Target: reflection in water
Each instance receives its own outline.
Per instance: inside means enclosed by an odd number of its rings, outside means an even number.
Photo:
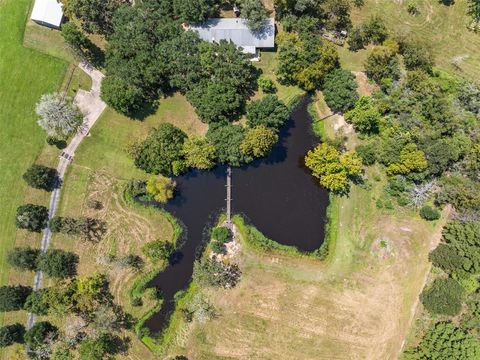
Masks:
[[[240,168],[233,169],[232,182],[233,212],[245,214],[252,223],[269,238],[282,244],[293,245],[304,251],[311,251],[318,248],[323,241],[326,209],[328,202],[328,193],[319,187],[303,165],[303,159],[307,151],[318,142],[311,130],[311,120],[307,111],[308,99],[305,97],[293,113],[290,120],[280,133],[280,140],[269,157]],[[149,286],[154,286],[160,289],[164,299],[161,311],[147,321],[145,325],[154,332],[162,330],[174,306],[173,300],[175,293],[187,287],[191,279],[193,264],[197,254],[202,248],[201,244],[208,238],[206,231],[225,207],[226,186],[226,168],[222,166],[210,171],[194,171],[176,179],[178,185],[179,195],[163,207],[183,223],[185,243],[171,259],[169,267],[150,282]]]

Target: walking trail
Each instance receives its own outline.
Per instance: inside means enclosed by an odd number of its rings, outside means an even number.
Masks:
[[[84,119],[76,134],[67,147],[62,151],[57,168],[58,178],[56,187],[52,193],[49,206],[49,220],[55,216],[59,201],[61,188],[66,170],[68,166],[73,159],[75,152],[81,142],[88,134],[90,130],[107,106],[100,98],[100,93],[101,83],[104,75],[86,62],[82,62],[79,66],[82,70],[90,76],[92,80],[92,87],[90,91],[79,89],[74,99],[74,103],[79,109],[83,115]],[[49,246],[52,234],[48,226],[44,231],[41,246],[41,251],[46,252]],[[41,271],[36,271],[34,279],[33,291],[40,290],[43,276]],[[28,313],[27,328],[30,329],[33,325],[35,321],[35,314]]]

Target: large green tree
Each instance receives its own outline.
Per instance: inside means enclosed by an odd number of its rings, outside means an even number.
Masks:
[[[0,287],[0,312],[13,311],[22,309],[24,305],[27,298],[32,290],[30,287],[17,285],[13,286],[4,286]]]
[[[456,280],[449,278],[440,278],[435,280],[432,285],[423,291],[420,297],[423,304],[428,311],[433,314],[439,314],[452,316],[456,315],[460,312],[464,295],[464,290]]]
[[[360,177],[362,173],[362,166],[360,158],[353,152],[341,153],[334,147],[325,143],[322,143],[312,150],[310,150],[305,158],[305,164],[311,171],[313,176],[317,178],[322,186],[336,193],[342,194],[348,192],[350,180]]]
[[[48,276],[56,278],[63,278],[75,276],[76,274],[78,260],[78,256],[76,254],[56,249],[52,249],[40,255],[38,263],[38,268],[42,271]]]
[[[79,20],[84,30],[90,33],[109,35],[113,32],[113,17],[116,10],[122,6],[131,3],[127,0],[67,0],[65,8],[65,12],[72,15]]]
[[[162,123],[158,128],[153,130],[146,139],[141,144],[138,152],[135,158],[135,165],[140,168],[149,173],[158,174],[169,177],[175,174],[175,163],[183,162],[183,144],[187,136],[182,130],[169,123]]]
[[[213,144],[209,140],[202,138],[194,137],[186,140],[183,145],[183,153],[185,157],[185,161],[187,166],[200,169],[208,169],[212,168],[215,164],[216,154],[216,150]]]
[[[55,340],[58,336],[58,328],[50,323],[45,321],[41,321],[36,323],[26,332],[24,337],[27,345],[33,350],[37,349],[46,345],[47,339],[51,340]]]
[[[361,133],[368,134],[378,133],[380,129],[380,126],[382,118],[380,113],[377,107],[374,103],[370,97],[363,96],[356,102],[353,109],[345,113],[345,120],[353,125],[354,128]]]
[[[23,179],[26,181],[29,186],[39,189],[50,191],[54,189],[56,183],[57,173],[56,169],[37,164],[33,164],[23,175]]]
[[[251,161],[251,158],[242,152],[240,148],[245,136],[245,130],[241,125],[225,124],[211,124],[207,134],[207,139],[214,145],[217,151],[218,160],[224,164],[228,164],[232,166],[239,166],[243,163]]]
[[[248,26],[251,30],[255,31],[259,31],[263,28],[265,23],[268,18],[269,14],[262,1],[263,0],[241,0],[240,3],[241,7],[242,17],[247,19]]]
[[[25,328],[24,326],[18,323],[13,324],[0,327],[0,348],[6,347],[11,345],[15,343],[23,343],[24,340]]]
[[[16,248],[10,251],[9,250],[7,257],[7,261],[9,265],[18,270],[23,271],[35,271],[37,268],[38,259],[40,252],[38,249],[26,248]]]
[[[48,209],[43,206],[31,204],[27,204],[18,207],[16,217],[16,227],[20,229],[25,229],[34,232],[39,232],[47,226],[48,218]]]
[[[326,75],[322,90],[327,105],[335,112],[344,112],[353,108],[358,98],[356,77],[351,72],[339,68]]]
[[[215,0],[173,0],[173,7],[175,16],[179,18],[182,22],[195,23],[202,22],[214,16],[217,10],[217,4]]]
[[[249,127],[254,127],[260,125],[264,125],[275,130],[279,130],[285,123],[289,119],[290,111],[287,106],[274,95],[270,94],[251,102],[247,107],[247,123]]]
[[[378,46],[373,49],[368,56],[366,61],[364,65],[367,76],[374,81],[379,84],[385,80],[397,80],[400,74],[400,69],[399,60],[397,54],[388,48],[383,46]]]
[[[251,128],[247,130],[244,138],[240,146],[241,151],[247,156],[254,157],[258,158],[267,156],[278,139],[278,136],[273,129],[268,128],[264,125],[258,125],[257,127]]]

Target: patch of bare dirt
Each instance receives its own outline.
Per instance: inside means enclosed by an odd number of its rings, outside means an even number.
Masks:
[[[358,86],[358,91],[361,96],[369,96],[376,90],[378,90],[378,86],[372,83],[370,83],[365,73],[363,72],[353,72],[356,78]]]

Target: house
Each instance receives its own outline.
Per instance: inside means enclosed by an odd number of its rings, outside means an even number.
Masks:
[[[265,22],[265,26],[261,30],[255,31],[250,30],[247,24],[247,20],[240,18],[213,18],[204,23],[190,26],[188,30],[196,31],[202,40],[210,42],[219,42],[222,40],[231,41],[245,53],[254,55],[253,60],[258,60],[259,53],[259,49],[270,49],[274,48],[275,30],[274,18],[270,18]]]
[[[60,28],[61,23],[63,18],[63,12],[62,7],[63,5],[55,0],[36,0],[31,14],[31,20],[41,25],[57,29]]]

